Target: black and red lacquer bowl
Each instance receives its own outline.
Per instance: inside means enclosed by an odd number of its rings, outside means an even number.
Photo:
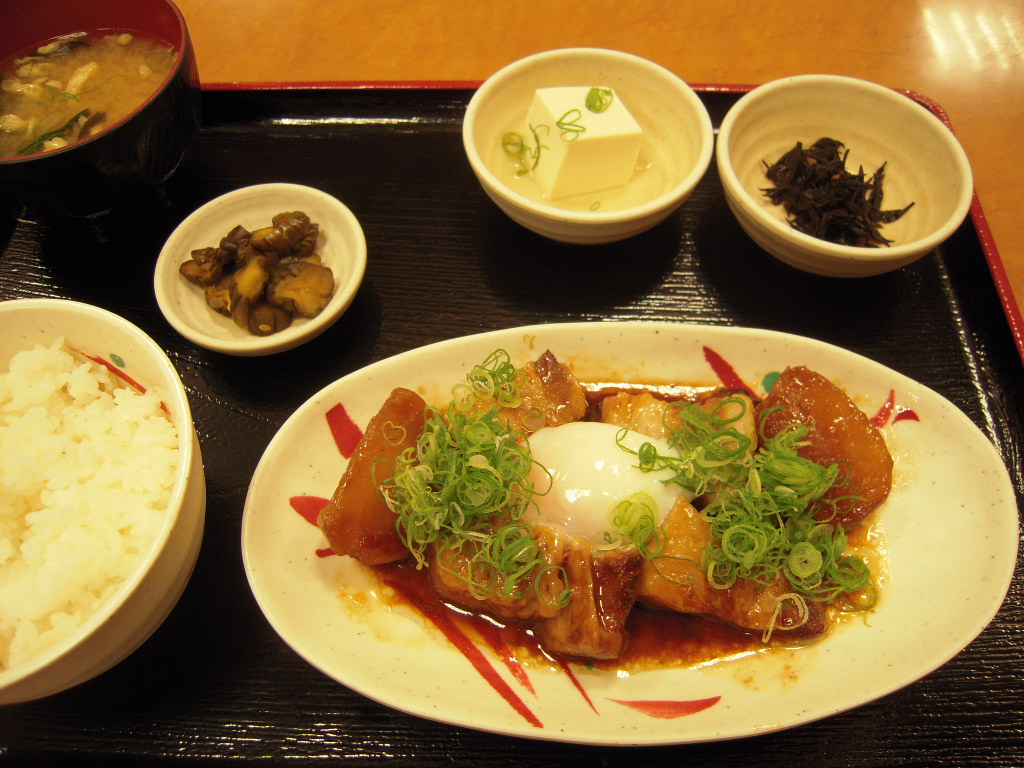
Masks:
[[[30,0],[7,9],[0,30],[0,59],[5,60],[51,38],[76,32],[100,29],[133,30],[159,39],[175,48],[177,56],[158,89],[129,115],[91,137],[61,148],[14,158],[0,158],[0,195],[8,195],[11,208],[21,205],[24,214],[37,219],[93,218],[109,213],[141,189],[155,189],[175,171],[200,128],[201,113],[199,78],[193,46],[182,13],[168,0],[105,0],[96,3],[79,0]]]

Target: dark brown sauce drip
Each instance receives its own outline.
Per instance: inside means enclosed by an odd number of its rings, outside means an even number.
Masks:
[[[476,642],[489,646],[500,658],[511,653],[512,662],[529,666],[565,662],[577,662],[590,668],[613,671],[622,670],[632,672],[656,669],[689,667],[739,655],[775,648],[793,648],[796,644],[780,632],[766,642],[760,632],[751,632],[708,618],[649,609],[638,604],[630,615],[627,625],[630,639],[625,653],[617,659],[603,660],[561,658],[548,652],[536,637],[528,624],[500,619],[484,614],[470,612],[444,601],[433,588],[424,570],[417,570],[407,562],[372,568],[383,581],[395,588],[386,600],[393,605],[403,605],[424,613],[423,596],[431,596],[430,611],[445,610],[452,621]],[[409,601],[407,595],[418,595],[417,602]]]

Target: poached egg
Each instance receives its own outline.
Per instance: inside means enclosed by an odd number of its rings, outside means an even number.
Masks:
[[[653,501],[655,524],[659,526],[680,495],[692,500],[688,491],[676,484],[665,484],[673,475],[672,470],[641,471],[637,454],[644,443],[652,443],[660,455],[675,456],[675,452],[666,441],[629,430],[617,439],[623,427],[599,422],[574,422],[559,426],[542,428],[528,437],[534,463],[529,476],[533,483],[538,507],[534,521],[561,526],[571,535],[583,537],[598,546],[606,543],[606,531],[614,538],[623,533],[614,523],[617,508],[623,501],[648,498]]]

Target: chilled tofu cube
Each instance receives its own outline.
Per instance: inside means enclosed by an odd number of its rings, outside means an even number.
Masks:
[[[593,88],[570,86],[537,89],[527,117],[528,129],[525,135],[535,137],[540,146],[540,153],[532,172],[544,195],[554,199],[589,193],[622,186],[628,182],[636,166],[643,130],[612,89],[600,88],[603,98],[587,103]]]

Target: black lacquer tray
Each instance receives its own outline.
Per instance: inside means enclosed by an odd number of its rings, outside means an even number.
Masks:
[[[889,366],[936,390],[962,409],[996,445],[1009,468],[1019,504],[1024,496],[1024,371],[1004,305],[1006,298],[979,207],[945,245],[914,265],[881,277],[842,281],[803,274],[773,260],[747,239],[729,213],[713,166],[683,209],[653,231],[620,244],[584,248],[547,242],[512,223],[482,194],[462,154],[461,118],[471,92],[465,88],[349,88],[210,90],[204,94],[204,129],[179,170],[164,188],[100,223],[44,226],[6,211],[0,219],[0,299],[46,296],[71,298],[103,306],[140,325],[168,351],[188,390],[206,467],[209,499],[204,543],[193,579],[165,624],[132,656],[93,681],[44,700],[0,708],[0,764],[149,765],[250,758],[286,763],[321,757],[361,764],[559,765],[574,762],[608,765],[1018,766],[1024,764],[1024,593],[1021,562],[1004,606],[988,629],[952,661],[924,679],[870,705],[789,731],[734,741],[674,747],[598,748],[519,740],[430,722],[390,710],[334,682],[307,664],[279,639],[256,606],[243,572],[239,540],[243,505],[250,477],[270,439],[293,410],[323,386],[374,361],[435,341],[489,330],[554,321],[646,319],[776,329],[831,342]],[[276,180],[317,187],[341,199],[360,218],[370,249],[366,278],[351,308],[330,331],[301,348],[266,358],[234,358],[194,347],[165,323],[152,292],[152,269],[163,241],[186,215],[211,198],[241,186]],[[737,97],[739,89],[700,89],[716,125]]]

